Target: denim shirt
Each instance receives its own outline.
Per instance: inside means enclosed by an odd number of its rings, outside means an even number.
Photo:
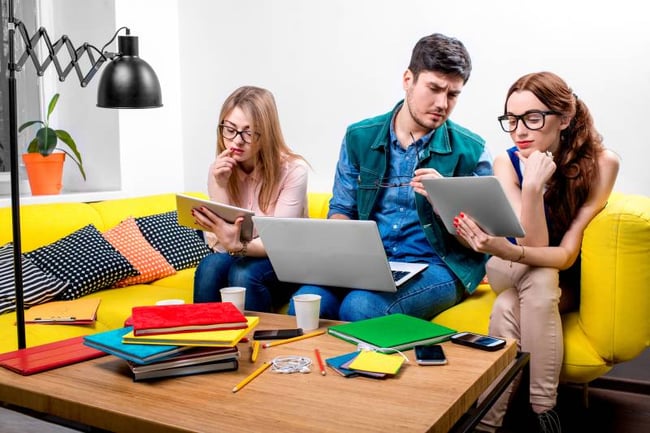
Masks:
[[[442,263],[441,259],[434,252],[426,237],[419,220],[414,191],[411,186],[401,186],[397,187],[381,187],[377,207],[370,216],[377,224],[389,260],[432,263]],[[394,122],[396,114],[401,107],[400,103],[393,111],[390,128],[389,164],[385,180],[385,184],[407,183],[411,179],[421,157],[420,153],[435,131],[431,131],[416,141],[405,149],[401,147],[394,130]],[[356,189],[365,185],[359,185],[359,171],[349,161],[345,139],[342,144],[334,182],[333,193],[329,214],[342,214],[356,220],[359,215],[350,215],[348,210],[356,208]],[[473,175],[492,175],[492,159],[486,148],[480,157]]]

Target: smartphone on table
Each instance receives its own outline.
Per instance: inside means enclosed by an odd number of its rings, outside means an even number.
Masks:
[[[447,364],[447,360],[445,354],[441,345],[434,344],[436,345],[418,345],[414,346],[416,362],[420,365],[442,365]]]
[[[494,351],[502,348],[505,346],[506,340],[501,338],[484,335],[470,332],[462,332],[452,335],[450,338],[450,342],[488,351]]]
[[[295,337],[303,335],[303,331],[302,328],[294,328],[290,329],[284,329],[262,330],[258,330],[254,331],[253,338],[255,340],[265,340],[282,339],[286,339]]]

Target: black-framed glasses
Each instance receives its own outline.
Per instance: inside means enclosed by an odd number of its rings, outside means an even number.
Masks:
[[[545,119],[547,115],[561,115],[562,113],[552,110],[543,111],[541,110],[530,110],[520,115],[508,114],[497,117],[503,131],[509,133],[513,132],[517,129],[519,120],[521,120],[526,128],[533,131],[542,129],[545,125]]]
[[[259,139],[260,134],[251,130],[247,129],[241,131],[229,125],[225,124],[220,124],[219,127],[220,132],[224,139],[233,140],[239,135],[245,143],[250,144],[255,140]]]

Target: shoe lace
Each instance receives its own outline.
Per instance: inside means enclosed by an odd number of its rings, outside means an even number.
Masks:
[[[561,433],[561,426],[559,417],[554,410],[549,410],[539,414],[538,413],[539,431],[541,433]]]

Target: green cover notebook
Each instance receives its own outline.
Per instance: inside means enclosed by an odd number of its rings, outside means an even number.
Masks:
[[[432,344],[444,341],[457,332],[456,330],[418,318],[397,313],[389,315],[332,326],[327,329],[329,334],[354,344],[363,344],[377,350],[385,349],[404,350],[412,349],[417,344]]]

